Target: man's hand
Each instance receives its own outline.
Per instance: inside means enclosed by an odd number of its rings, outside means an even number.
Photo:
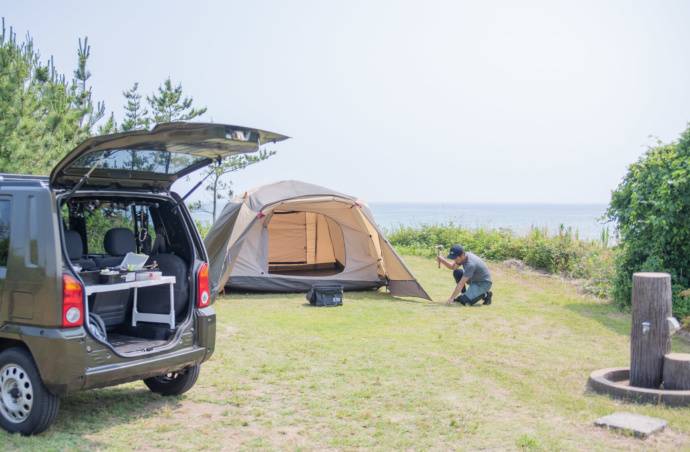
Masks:
[[[454,298],[450,297],[452,298],[450,298],[445,302],[445,306],[449,306],[453,303],[454,299]]]

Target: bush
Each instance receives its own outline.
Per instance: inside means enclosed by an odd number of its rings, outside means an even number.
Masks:
[[[520,259],[531,267],[548,271],[555,274],[584,280],[581,290],[602,297],[609,297],[612,278],[614,277],[613,260],[616,250],[606,248],[605,241],[598,243],[594,241],[584,242],[573,236],[571,229],[561,226],[557,235],[551,237],[545,229],[532,229],[528,235],[520,236],[506,228],[488,230],[484,229],[467,229],[452,223],[433,225],[423,225],[419,228],[401,227],[386,231],[388,239],[398,252],[432,258],[436,255],[435,245],[443,245],[446,254],[453,244],[459,243],[467,250],[489,260],[500,261],[511,259]]]
[[[621,239],[624,247],[615,264],[616,274],[613,280],[612,297],[620,307],[627,308],[631,305],[632,283],[632,273],[645,271],[670,273],[673,284],[673,314],[679,317],[690,315],[690,306],[679,294],[690,285],[687,270],[690,266],[690,202],[690,165],[690,128],[688,128],[677,143],[663,144],[648,148],[644,155],[635,163],[630,166],[628,172],[619,186],[612,194],[612,198],[607,214],[608,218],[617,222]]]

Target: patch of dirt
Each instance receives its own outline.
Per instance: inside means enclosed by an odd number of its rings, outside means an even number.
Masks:
[[[505,267],[515,269],[519,271],[523,271],[527,269],[527,268],[526,264],[522,261],[518,259],[511,259],[507,260],[502,262],[502,263]]]
[[[226,406],[217,404],[200,402],[196,402],[189,400],[183,400],[172,412],[172,419],[181,420],[185,422],[190,422],[190,417],[197,418],[206,419],[210,421],[219,419],[229,408]]]
[[[619,321],[626,320],[629,316],[629,314],[626,314],[618,312],[610,312],[606,313],[606,316],[614,320]]]

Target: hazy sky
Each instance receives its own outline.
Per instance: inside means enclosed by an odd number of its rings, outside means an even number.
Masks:
[[[690,26],[690,2],[683,0],[507,1],[367,0],[123,1],[111,2],[2,0],[0,12],[21,41],[29,31],[44,61],[53,55],[58,71],[71,77],[77,62],[78,39],[88,36],[91,52],[89,63],[93,93],[122,122],[123,92],[138,81],[141,94],[151,94],[168,76],[194,99],[194,106],[209,108],[202,120],[254,127],[289,135],[292,139],[269,147],[278,154],[233,176],[235,193],[279,179],[296,179],[317,184],[371,201],[513,202],[607,202],[626,171],[656,139],[674,142],[690,121]]]

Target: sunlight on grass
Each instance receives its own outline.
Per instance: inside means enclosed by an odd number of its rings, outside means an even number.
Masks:
[[[0,433],[6,448],[101,449],[157,448],[191,450],[401,450],[514,449],[525,450],[626,450],[646,447],[644,443],[593,427],[595,418],[617,411],[628,411],[667,419],[674,432],[673,440],[657,439],[654,448],[670,448],[675,440],[690,448],[690,410],[624,403],[588,391],[585,384],[592,370],[629,364],[630,316],[614,310],[606,301],[582,295],[565,280],[490,264],[494,280],[494,303],[487,307],[442,306],[453,287],[452,275],[425,258],[405,256],[406,263],[436,302],[392,297],[384,292],[346,292],[342,308],[316,308],[309,305],[302,294],[229,294],[214,305],[218,315],[216,352],[204,366],[197,385],[185,396],[169,398],[156,397],[138,383],[66,396],[54,427],[41,436],[29,439]],[[689,344],[674,339],[674,351],[690,352]]]

